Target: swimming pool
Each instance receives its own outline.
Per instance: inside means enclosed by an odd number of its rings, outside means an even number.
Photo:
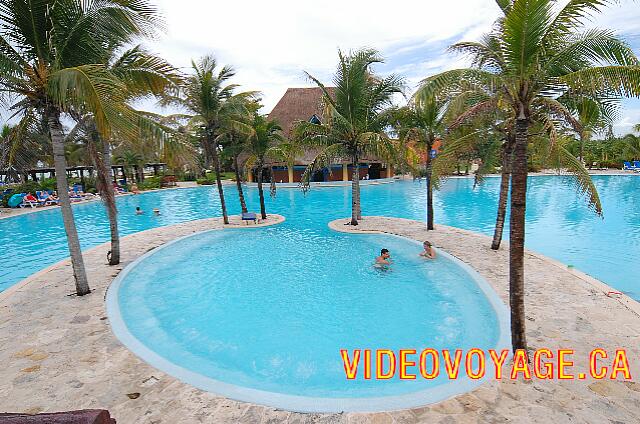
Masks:
[[[640,191],[640,176],[624,176],[593,176],[604,206],[604,219],[599,218],[586,208],[584,200],[578,197],[570,179],[558,176],[530,177],[527,216],[527,247],[576,267],[639,300],[638,277],[640,271],[640,211],[637,198]],[[0,290],[5,289],[31,274],[68,256],[60,212],[53,209],[0,220],[0,246],[2,253],[0,272]],[[120,231],[124,235],[160,226],[219,215],[219,203],[213,186],[189,189],[168,190],[118,198]],[[492,235],[500,179],[490,178],[474,189],[472,179],[449,179],[435,195],[436,224],[441,223]],[[267,198],[268,211],[285,215],[288,223],[303,233],[312,233],[318,228],[325,227],[328,221],[350,215],[350,187],[314,188],[305,196],[297,189],[280,189],[275,199]],[[362,188],[363,214],[394,216],[423,220],[425,213],[424,184],[407,181]],[[97,202],[77,205],[74,210],[83,249],[109,240],[108,225],[103,205]],[[230,213],[238,213],[239,209],[235,187],[226,186]],[[133,212],[137,205],[148,211],[157,206],[164,213],[158,217],[147,214],[137,217]],[[257,190],[247,189],[247,200],[252,211],[258,209]]]
[[[190,236],[153,251],[125,269],[108,290],[107,307],[113,331],[127,347],[150,364],[192,385],[238,400],[253,402],[283,409],[310,412],[373,411],[413,407],[441,400],[469,390],[482,382],[463,378],[451,382],[444,374],[435,379],[400,380],[397,372],[392,380],[362,379],[363,365],[359,365],[360,379],[346,380],[340,349],[383,349],[432,348],[437,350],[509,348],[507,309],[484,280],[443,251],[433,262],[419,257],[420,243],[388,235],[359,235],[338,233],[325,227],[302,233],[286,222],[270,228],[212,231]],[[391,250],[394,263],[385,271],[371,265],[381,245]]]

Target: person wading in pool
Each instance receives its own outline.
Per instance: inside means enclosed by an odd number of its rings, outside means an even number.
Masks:
[[[418,255],[427,259],[435,259],[436,255],[435,249],[434,248],[432,244],[428,241],[424,241],[423,246],[424,250]]]
[[[381,249],[381,254],[375,258],[375,260],[374,267],[382,269],[388,269],[392,262],[389,251],[388,249]]]

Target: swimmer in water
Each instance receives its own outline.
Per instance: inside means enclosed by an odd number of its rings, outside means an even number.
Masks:
[[[161,214],[160,210],[158,208],[154,208],[153,210],[153,214],[156,216],[160,216]]]
[[[424,241],[423,245],[423,249],[425,249],[418,255],[425,258],[426,259],[435,259],[436,255],[435,249],[434,248],[432,244],[428,241]]]
[[[137,206],[135,211],[136,215],[140,215],[144,214],[144,210],[143,212],[139,206]]]
[[[381,249],[381,254],[375,258],[375,260],[374,267],[382,269],[388,269],[388,267],[392,264],[392,260],[388,249]]]

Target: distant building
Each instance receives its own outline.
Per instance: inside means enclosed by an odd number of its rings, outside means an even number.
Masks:
[[[269,119],[278,122],[282,129],[285,137],[289,138],[296,122],[305,121],[321,123],[323,119],[323,92],[318,86],[309,88],[288,88],[283,96],[268,115]],[[307,167],[314,159],[317,153],[311,149],[295,160],[295,164],[292,174],[284,163],[272,163],[272,174],[275,182],[300,182],[302,175]],[[311,181],[317,182],[322,181],[350,181],[353,174],[353,167],[349,158],[344,159],[332,165],[328,168],[315,172],[311,177]],[[388,178],[393,176],[391,167],[376,158],[363,158],[359,164],[358,171],[360,179],[373,179]],[[332,94],[334,90],[333,86],[326,89]],[[253,180],[254,175],[250,175],[250,181]]]

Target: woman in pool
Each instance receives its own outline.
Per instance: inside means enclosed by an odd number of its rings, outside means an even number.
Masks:
[[[419,255],[427,259],[435,259],[436,255],[435,249],[434,248],[432,244],[428,241],[424,241],[423,246],[424,249]]]

